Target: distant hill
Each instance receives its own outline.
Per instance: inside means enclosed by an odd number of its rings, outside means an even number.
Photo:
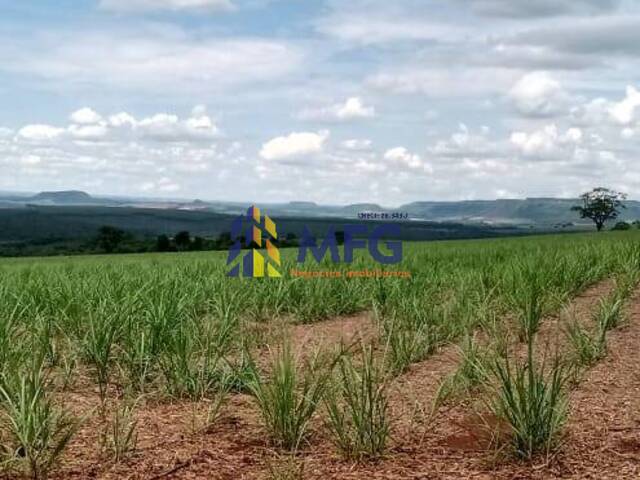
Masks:
[[[94,203],[94,199],[87,193],[82,191],[71,190],[67,191],[49,191],[41,192],[27,199],[26,201],[37,203],[68,204],[90,204]]]
[[[402,218],[414,221],[445,222],[470,225],[512,226],[547,230],[561,228],[585,227],[590,225],[590,221],[581,219],[570,207],[579,203],[578,199],[562,198],[528,198],[520,199],[475,200],[465,201],[418,201],[391,208],[372,203],[361,203],[346,205],[323,205],[307,201],[294,201],[286,203],[258,203],[259,207],[273,217],[288,218],[334,218],[357,219],[359,214],[367,212],[402,214]],[[238,202],[142,198],[93,196],[83,191],[70,190],[66,191],[48,191],[29,196],[8,193],[0,195],[0,209],[24,208],[29,205],[50,206],[71,206],[118,207],[126,210],[121,214],[126,214],[129,209],[180,210],[235,215],[242,214],[253,201]],[[626,209],[622,209],[619,220],[631,221],[640,219],[640,202],[630,200],[625,202]]]
[[[468,223],[475,223],[480,222],[496,224],[519,224],[545,226],[572,223],[589,223],[589,220],[581,220],[576,212],[571,211],[572,206],[579,204],[578,199],[534,198],[525,199],[507,199],[449,202],[415,202],[401,206],[398,210],[408,212],[410,217],[436,221],[450,221]],[[640,202],[634,201],[627,201],[620,215],[620,220],[633,220],[640,219]]]
[[[350,216],[356,216],[360,213],[366,213],[383,212],[386,210],[379,205],[375,204],[365,203],[359,203],[345,206],[341,208],[341,212]]]
[[[126,207],[116,208],[100,206],[57,206],[31,205],[23,208],[0,209],[0,243],[49,241],[56,240],[85,240],[95,237],[100,226],[107,225],[118,227],[140,238],[150,238],[160,234],[172,235],[184,229],[193,235],[215,237],[224,232],[229,232],[235,216],[208,211]],[[428,240],[458,238],[477,238],[528,233],[528,230],[509,227],[495,227],[479,225],[465,225],[453,223],[412,221],[400,222],[402,238],[408,240]],[[275,217],[279,234],[293,233],[299,237],[307,226],[314,235],[324,236],[331,225],[338,231],[346,224],[361,223],[354,219],[318,217]],[[368,225],[375,225],[374,221],[366,221]]]

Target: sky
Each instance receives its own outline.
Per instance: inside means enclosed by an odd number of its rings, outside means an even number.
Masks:
[[[84,190],[92,194],[257,202],[310,201],[326,204],[371,202],[393,207],[412,201],[574,196],[599,185],[640,197],[640,3],[622,0],[105,0],[0,0],[0,191]]]

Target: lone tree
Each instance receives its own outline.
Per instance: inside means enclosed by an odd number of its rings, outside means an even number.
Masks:
[[[585,193],[580,197],[583,203],[581,206],[574,206],[571,210],[579,212],[581,218],[589,218],[596,224],[597,231],[601,231],[606,221],[616,219],[621,208],[625,208],[623,202],[626,198],[625,194],[604,188],[598,187],[589,192]]]

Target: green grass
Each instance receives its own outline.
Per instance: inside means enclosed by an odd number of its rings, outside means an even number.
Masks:
[[[55,405],[47,392],[47,377],[41,361],[34,358],[28,368],[16,371],[4,376],[0,385],[0,403],[2,410],[0,425],[6,439],[1,446],[3,451],[2,459],[5,466],[20,473],[27,474],[34,480],[41,480],[47,478],[50,471],[75,433],[79,425],[79,421],[73,418],[62,409]]]
[[[572,351],[572,360],[575,365],[579,367],[586,367],[591,366],[606,355],[607,346],[606,329],[602,328],[601,324],[597,324],[593,332],[591,332],[585,327],[575,320],[568,322],[565,328],[565,333],[571,345]]]
[[[338,366],[338,372],[325,396],[328,424],[334,442],[344,457],[350,459],[375,458],[384,454],[390,434],[390,425],[387,395],[387,375],[382,361],[376,359],[372,346],[361,345],[361,358],[355,361],[349,353],[341,356]]]
[[[292,350],[289,339],[271,353],[270,364],[265,375],[252,361],[251,373],[247,382],[247,388],[253,397],[262,417],[264,425],[275,444],[293,452],[297,451],[301,443],[307,436],[310,422],[322,399],[330,377],[331,368],[325,364],[316,356],[304,362],[303,366]]]
[[[570,370],[558,357],[554,357],[550,366],[540,365],[535,362],[533,352],[533,342],[529,341],[527,358],[523,360],[508,357],[496,360],[492,368],[496,383],[490,402],[490,406],[495,415],[508,425],[510,432],[510,443],[516,455],[528,459],[539,453],[549,454],[557,444],[562,433],[562,429],[566,420],[568,403],[566,389],[570,376]]]
[[[36,357],[43,359],[42,368],[51,381],[39,387],[47,394],[70,388],[79,374],[87,372],[105,404],[122,388],[156,401],[169,401],[176,398],[214,401],[223,392],[252,392],[275,442],[287,449],[296,449],[305,438],[322,389],[316,376],[293,364],[285,351],[272,366],[272,371],[254,370],[243,353],[261,325],[275,320],[304,324],[363,311],[376,311],[381,335],[380,348],[387,350],[387,366],[397,375],[426,358],[441,345],[457,342],[481,328],[491,336],[498,333],[496,319],[512,318],[522,341],[533,337],[546,313],[557,310],[563,303],[595,281],[618,275],[619,297],[628,296],[637,283],[640,254],[639,232],[582,234],[404,244],[404,260],[398,265],[382,267],[372,261],[367,252],[358,252],[352,265],[310,262],[302,266],[295,264],[295,249],[283,250],[282,279],[232,279],[225,276],[225,252],[0,259],[0,378],[9,378],[12,372],[25,370]],[[292,267],[300,269],[362,270],[367,269],[408,270],[412,279],[385,278],[300,279],[286,275]],[[620,323],[620,311],[613,300],[603,305],[598,321],[608,330]],[[470,357],[464,375],[470,383],[477,382]],[[17,412],[8,401],[0,402],[0,411],[11,416]],[[35,421],[48,422],[46,414]],[[0,438],[7,437],[7,431],[0,431]]]

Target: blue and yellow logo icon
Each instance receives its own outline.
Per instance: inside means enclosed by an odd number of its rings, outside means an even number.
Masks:
[[[245,215],[241,215],[232,223],[231,236],[234,242],[229,251],[227,265],[233,265],[228,272],[229,277],[282,277],[278,269],[281,265],[280,252],[273,242],[277,240],[276,223],[267,215],[262,216],[259,208],[255,206],[250,206]],[[266,250],[266,259],[261,251],[263,245]],[[247,250],[245,254],[241,255],[244,246]],[[235,262],[241,256],[241,261]]]

